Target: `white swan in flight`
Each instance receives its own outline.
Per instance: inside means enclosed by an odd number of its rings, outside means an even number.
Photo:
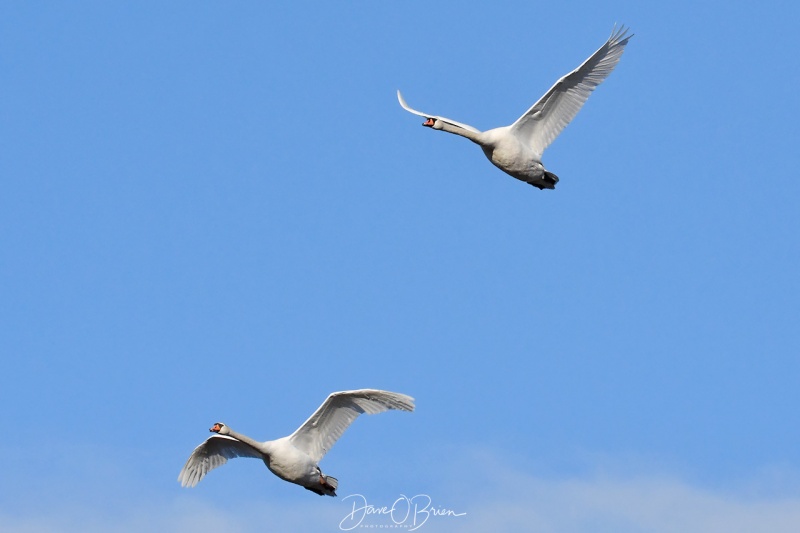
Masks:
[[[501,127],[482,132],[471,126],[443,117],[417,111],[408,106],[398,89],[397,95],[401,106],[407,111],[426,118],[425,126],[463,136],[479,145],[488,159],[496,166],[510,175],[541,189],[554,189],[559,177],[545,169],[541,161],[543,152],[577,114],[593,90],[608,76],[618,63],[630,38],[624,26],[613,31],[607,42],[576,69],[558,80],[546,94],[510,126]]]
[[[363,389],[331,393],[318,409],[292,435],[271,441],[260,442],[232,430],[223,423],[215,423],[210,431],[219,434],[209,438],[194,450],[178,476],[178,481],[185,487],[194,487],[208,472],[235,457],[245,457],[261,459],[270,471],[282,479],[299,485],[320,495],[336,496],[337,479],[323,474],[319,468],[318,463],[355,419],[362,413],[373,414],[393,409],[407,411],[414,411],[414,399],[406,395],[382,390]]]

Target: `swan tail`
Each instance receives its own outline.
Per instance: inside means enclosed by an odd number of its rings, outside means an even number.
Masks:
[[[554,189],[559,179],[555,174],[545,170],[543,176],[533,181],[527,182],[531,185],[540,189],[540,190],[547,189]]]
[[[325,476],[326,485],[330,488],[333,493],[334,497],[335,495],[335,491],[338,487],[338,480],[335,478],[331,476]]]
[[[310,486],[302,485],[305,489],[322,496],[326,495],[336,497],[336,490],[338,486],[338,480],[330,476],[326,476],[320,473],[319,475],[319,479]]]

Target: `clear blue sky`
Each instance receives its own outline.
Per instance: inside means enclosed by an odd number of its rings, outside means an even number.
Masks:
[[[0,531],[193,531],[213,524],[221,531],[249,532],[289,526],[299,531],[336,531],[349,506],[341,497],[360,492],[376,505],[388,505],[400,495],[429,494],[436,504],[468,515],[431,520],[420,531],[528,530],[533,531],[794,531],[800,521],[800,237],[798,3],[789,2],[501,2],[471,6],[461,2],[289,3],[280,7],[216,2],[5,2],[0,5],[0,348],[2,352],[3,475],[0,484]],[[175,480],[188,455],[218,419],[260,440],[290,434],[332,391],[366,387],[401,391],[417,398],[417,412],[360,417],[321,464],[340,480],[339,499],[323,498],[279,480],[253,460],[234,460],[188,491]],[[412,106],[486,129],[511,123],[553,84],[604,42],[616,21],[636,32],[616,70],[548,150],[543,162],[562,179],[555,191],[540,191],[502,174],[469,141],[427,129],[396,104],[399,87]]]

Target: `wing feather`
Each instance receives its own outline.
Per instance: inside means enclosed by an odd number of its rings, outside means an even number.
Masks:
[[[289,438],[293,445],[305,452],[316,461],[320,461],[354,420],[361,414],[374,414],[390,410],[414,411],[414,399],[406,395],[392,392],[372,389],[357,390],[332,393],[318,409]]]
[[[228,459],[239,457],[257,458],[262,459],[263,455],[252,447],[230,436],[216,435],[211,437],[195,448],[178,476],[178,481],[185,487],[194,487],[210,471],[226,463]]]
[[[558,80],[548,92],[511,126],[512,132],[530,146],[540,158],[543,152],[577,114],[592,92],[612,71],[616,67],[629,40],[633,35],[627,35],[628,30],[622,25],[619,29],[615,27],[606,43],[576,69]]]

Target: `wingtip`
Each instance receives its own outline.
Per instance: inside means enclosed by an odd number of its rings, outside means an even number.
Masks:
[[[407,104],[404,99],[402,95],[400,90],[398,88],[397,93],[397,97],[400,104],[403,108],[407,108]]]
[[[630,28],[622,24],[615,23],[610,37],[609,41],[623,42],[627,42],[634,34],[627,35],[630,30]]]
[[[398,409],[403,411],[412,412],[416,409],[415,398],[411,397],[411,396],[399,393],[394,393],[397,395]]]

